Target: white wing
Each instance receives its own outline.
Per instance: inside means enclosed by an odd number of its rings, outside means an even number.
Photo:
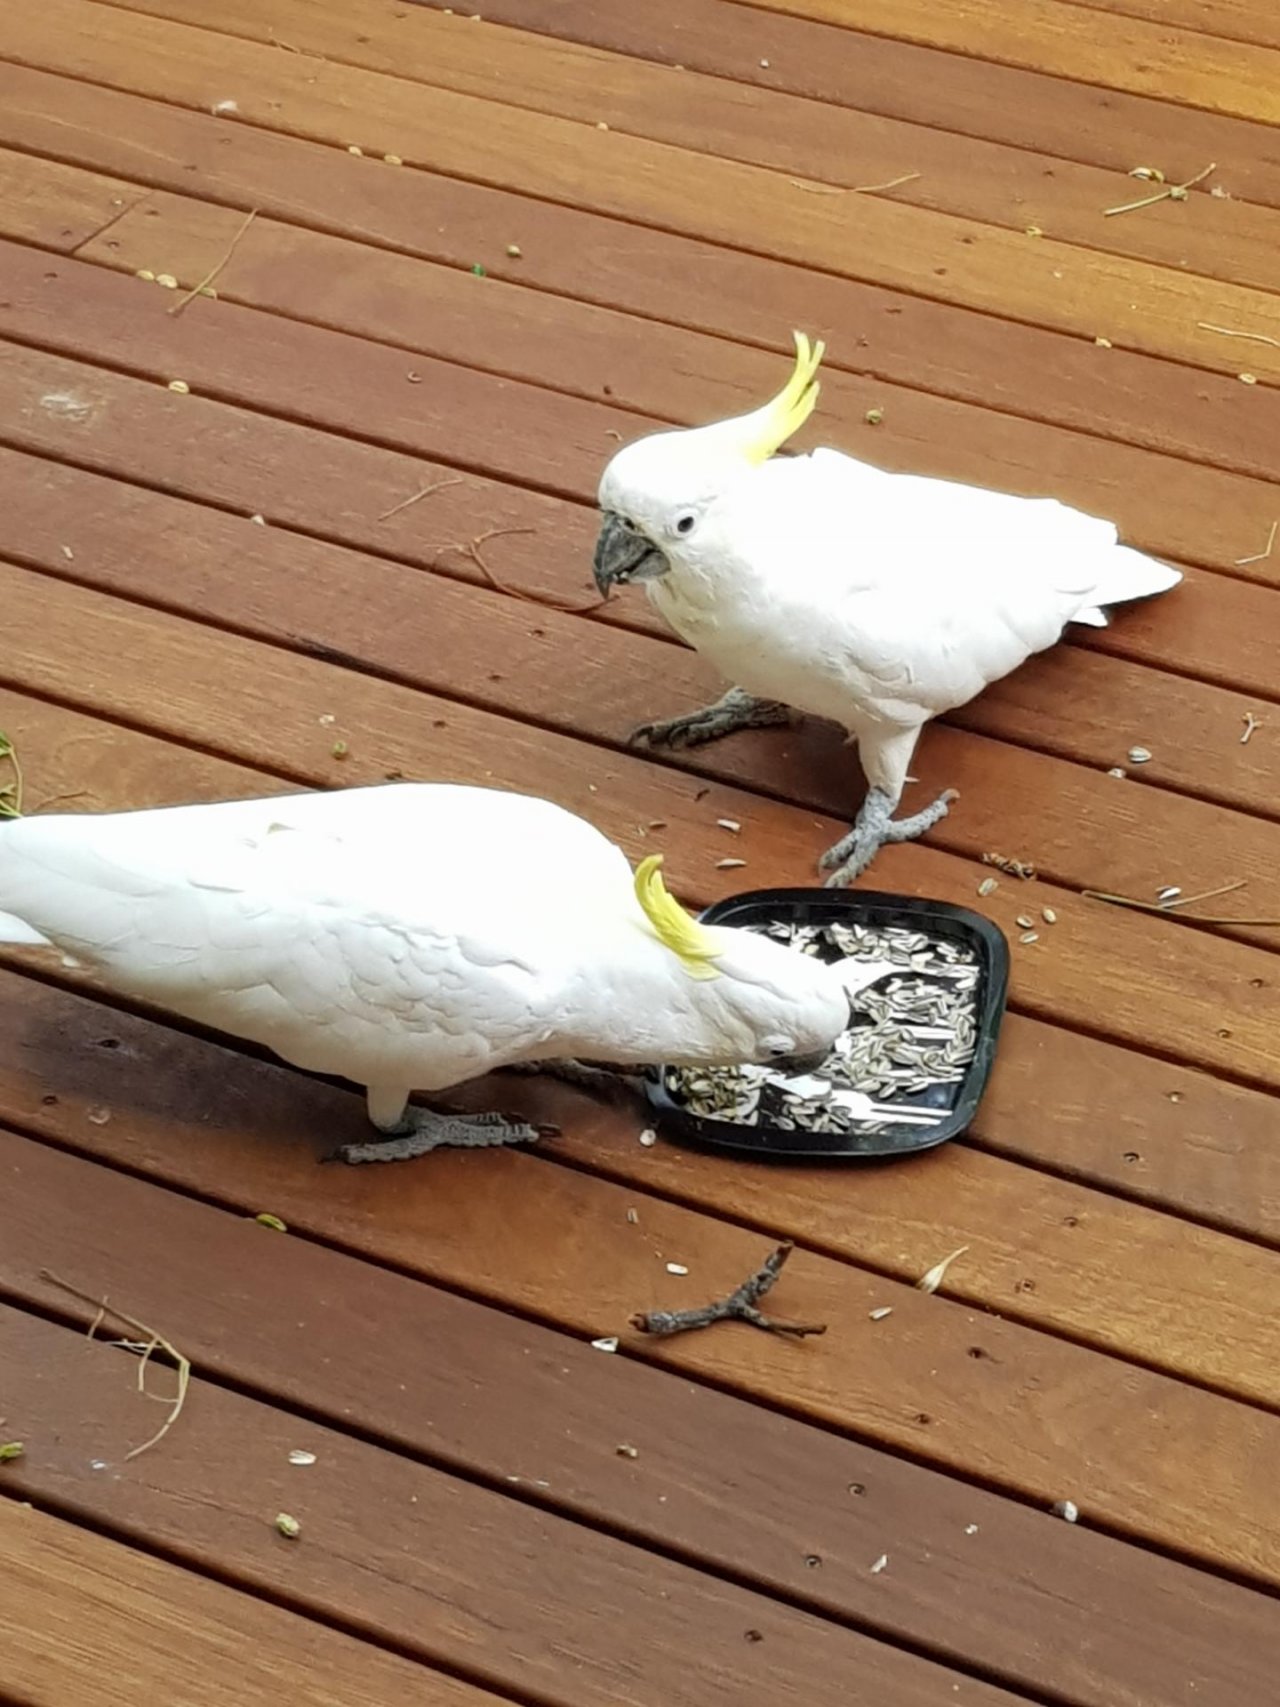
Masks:
[[[807,457],[773,459],[716,515],[723,547],[743,585],[755,584],[741,605],[767,615],[774,634],[768,645],[786,653],[790,683],[803,689],[805,673],[820,695],[839,680],[890,718],[914,708],[928,715],[960,705],[1057,639],[1070,621],[1102,622],[1101,605],[1164,590],[1180,578],[1178,572],[1116,545],[1115,526],[1051,500],[1029,500],[924,477],[886,473],[836,451],[820,450]],[[838,715],[829,703],[808,708]]]
[[[625,912],[631,871],[622,853],[583,821],[541,800],[480,789],[403,785],[114,815],[34,817],[0,827],[0,907],[31,929],[104,972],[117,989],[267,1046],[295,1064],[367,1082],[407,1083],[425,1089],[462,1080],[545,1039],[564,978],[580,960],[584,938],[598,945],[601,916]]]

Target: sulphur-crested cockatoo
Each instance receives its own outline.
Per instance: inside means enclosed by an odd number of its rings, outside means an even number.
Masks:
[[[852,830],[820,862],[833,885],[849,881],[865,868],[883,843],[916,838],[946,814],[952,790],[909,818],[894,819],[920,732],[928,719],[960,705],[1059,639],[1069,622],[1106,626],[1106,606],[1159,594],[1181,580],[1180,572],[1117,544],[1116,527],[1055,502],[1002,495],[938,479],[887,473],[833,449],[786,457],[773,456],[809,417],[818,395],[816,373],[824,350],[797,332],[795,372],[778,397],[752,413],[697,429],[665,431],[624,446],[611,458],[598,488],[603,521],[595,553],[595,579],[603,596],[619,583],[642,582],[665,621],[734,685],[715,706],[637,730],[634,738],[688,746],[745,727],[785,722],[797,711],[836,721],[856,743],[869,788]]]
[[[409,1105],[411,1091],[440,1091],[506,1065],[587,1057],[619,1064],[814,1064],[851,1022],[851,996],[891,967],[824,965],[762,935],[699,924],[666,892],[655,855],[633,872],[623,853],[588,823],[543,799],[475,787],[406,784],[103,815],[55,814],[0,824],[0,941],[51,945],[96,970],[113,990],[266,1047],[295,1066],[366,1086],[369,1118],[391,1141],[343,1147],[344,1160],[397,1159],[447,1145],[488,1145],[536,1138],[536,1128],[498,1114],[448,1115]]]

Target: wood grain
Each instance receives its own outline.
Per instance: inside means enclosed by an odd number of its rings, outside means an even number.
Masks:
[[[267,44],[279,38],[327,62],[351,65],[582,122],[604,120],[627,132],[703,154],[765,166],[828,186],[858,187],[914,175],[893,189],[894,199],[1023,232],[1032,224],[1066,241],[1268,290],[1280,289],[1280,213],[1203,194],[1196,200],[1194,221],[1172,201],[1146,220],[1105,219],[1102,209],[1142,193],[1109,174],[1031,152],[975,142],[959,147],[955,138],[923,125],[908,126],[767,90],[746,93],[734,82],[490,25],[478,31],[468,15],[447,16],[426,8],[388,10],[381,0],[355,0],[335,15],[300,0],[278,0],[268,20],[251,0],[130,0],[127,9]]]
[[[493,1365],[471,1358],[479,1414],[468,1422],[445,1379],[432,1380],[447,1408],[434,1411],[432,1452],[491,1478],[499,1465],[540,1503],[626,1524],[636,1536],[700,1558],[804,1602],[809,1609],[921,1642],[932,1652],[977,1661],[1015,1687],[1046,1688],[1078,1707],[1140,1707],[1151,1688],[1187,1688],[1210,1707],[1226,1707],[1264,1690],[1280,1615],[1269,1600],[1082,1530],[1070,1534],[1055,1519],[685,1382],[569,1347],[562,1355],[555,1336],[466,1305],[467,1327],[495,1340]],[[437,1535],[456,1536],[466,1507],[480,1532],[466,1548],[475,1557],[512,1529],[534,1527],[528,1513],[505,1520],[491,1499],[461,1490],[421,1463],[201,1381],[179,1433],[146,1465],[105,1476],[88,1468],[95,1458],[113,1460],[137,1427],[137,1402],[116,1355],[25,1314],[0,1311],[0,1345],[24,1397],[19,1422],[31,1445],[14,1487],[88,1521],[159,1544],[220,1576],[354,1621],[362,1615],[412,1648],[423,1647],[445,1615],[462,1624],[469,1600],[484,1608],[488,1644],[514,1643],[521,1609],[499,1626],[501,1562],[481,1585],[465,1579],[452,1551],[421,1544],[438,1511]],[[304,1522],[301,1548],[282,1549],[261,1519],[283,1504]],[[868,1568],[891,1535],[895,1584],[887,1596]],[[537,1554],[568,1526],[541,1520]],[[634,1459],[610,1445],[624,1416]],[[286,1465],[300,1443],[317,1457],[311,1468]],[[596,1622],[604,1616],[600,1586],[585,1597]],[[572,1405],[573,1429],[554,1426]]]
[[[1267,126],[1098,87],[1045,72],[1033,72],[721,0],[648,0],[644,10],[600,5],[597,0],[487,0],[484,19],[729,78],[750,89],[777,89],[859,111],[889,116],[969,137],[986,138],[1127,174],[1136,160],[1162,162],[1172,182],[1188,178],[1209,160],[1231,161],[1231,192],[1274,206],[1280,198],[1275,168],[1274,132]]]
[[[476,1439],[491,1405],[468,1403],[475,1381],[463,1375],[477,1360],[499,1374],[509,1361],[479,1304],[425,1290],[416,1275],[566,1331],[551,1354],[561,1397],[546,1413],[561,1425],[569,1395],[589,1381],[590,1338],[619,1333],[628,1358],[664,1367],[932,1465],[1020,1494],[1042,1508],[1072,1497],[1091,1523],[1272,1584],[1280,1574],[1273,1467],[1280,1429],[1276,1416],[805,1250],[792,1256],[777,1307],[832,1325],[826,1337],[798,1348],[746,1328],[653,1342],[625,1327],[632,1310],[685,1304],[726,1293],[761,1261],[762,1235],[516,1151],[439,1154],[426,1168],[330,1170],[317,1157],[361,1118],[354,1098],[316,1130],[310,1080],[275,1098],[280,1124],[227,1126],[226,1090],[178,1101],[172,1078],[139,1082],[115,1086],[106,1123],[73,1101],[51,1117],[78,1131],[75,1156],[0,1132],[0,1175],[5,1181],[0,1281],[9,1299],[64,1308],[37,1275],[43,1263],[164,1330],[201,1373],[419,1455],[455,1432],[459,1404]],[[83,1159],[86,1151],[184,1184],[241,1210],[234,1216]],[[511,1408],[508,1423],[527,1443],[498,1457],[497,1474],[552,1481],[530,1446],[524,1406]],[[619,1408],[595,1451],[611,1457],[630,1436],[636,1413]],[[250,1218],[266,1205],[295,1232],[273,1236]],[[315,1234],[372,1263],[296,1236]],[[691,1274],[676,1280],[663,1267],[674,1256]],[[101,1049],[96,1049],[95,1095],[102,1095]],[[442,1380],[455,1399],[429,1398]],[[67,1312],[87,1325],[92,1307]]]
[[[271,1707],[283,1698],[306,1707],[495,1707],[495,1697],[306,1619],[9,1499],[0,1500],[0,1553],[5,1585],[5,1630],[0,1689],[16,1691],[20,1707],[134,1707],[143,1700],[171,1707]],[[261,1525],[277,1550],[285,1548],[268,1519]]]
[[[852,15],[846,0],[749,0],[762,8],[823,20],[1005,64],[1043,70],[1102,86],[1268,123],[1280,119],[1280,55],[1266,48],[1224,40],[1118,13],[1105,14],[1061,0],[1015,0],[996,14],[981,10],[958,14],[942,0],[860,0]]]
[[[1215,368],[1222,363],[1221,341],[1199,328],[1210,313],[1268,336],[1280,333],[1280,299],[1266,292],[1184,276],[1175,270],[998,229],[874,196],[859,197],[856,228],[842,208],[778,172],[697,154],[663,144],[347,67],[318,63],[313,84],[297,81],[286,56],[276,48],[220,37],[218,88],[234,83],[242,120],[375,156],[388,154],[440,172],[518,190],[530,196],[974,308],[1009,319],[1094,337],[1105,322],[1108,337],[1129,347]],[[7,32],[4,53],[12,60],[207,111],[219,97],[211,92],[205,32],[82,0],[49,0],[37,24],[21,13]],[[1280,383],[1280,352],[1260,344],[1250,362],[1258,377]],[[368,178],[399,169],[368,158]]]

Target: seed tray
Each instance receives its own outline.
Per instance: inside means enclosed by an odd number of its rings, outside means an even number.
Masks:
[[[763,1159],[800,1160],[870,1159],[908,1154],[937,1146],[967,1130],[979,1105],[992,1067],[1007,994],[1010,952],[1000,928],[974,911],[944,903],[869,891],[786,889],[753,891],[726,898],[703,912],[701,922],[757,930],[829,960],[892,960],[895,969],[853,998],[858,1017],[814,1075],[789,1075],[774,1067],[653,1069],[646,1080],[646,1092],[667,1135],[705,1147]]]

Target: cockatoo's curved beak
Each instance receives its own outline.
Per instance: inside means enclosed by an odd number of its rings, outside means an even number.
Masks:
[[[667,560],[646,536],[614,512],[605,512],[594,552],[593,572],[596,585],[602,597],[607,598],[614,585],[657,578],[669,572]]]

